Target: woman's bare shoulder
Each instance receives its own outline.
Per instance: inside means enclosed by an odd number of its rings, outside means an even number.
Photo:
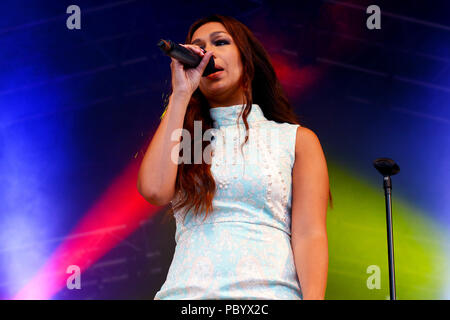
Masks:
[[[300,125],[297,129],[296,136],[295,152],[296,158],[305,155],[310,155],[319,154],[323,151],[318,137],[314,131],[308,128]]]

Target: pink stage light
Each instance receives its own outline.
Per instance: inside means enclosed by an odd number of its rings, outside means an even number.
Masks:
[[[69,265],[76,265],[81,269],[81,273],[134,231],[138,227],[140,222],[149,218],[159,211],[160,207],[150,205],[137,191],[136,184],[140,162],[136,158],[112,184],[72,231],[64,242],[60,245],[34,277],[16,295],[14,299],[25,300],[23,299],[43,300],[50,299],[62,289],[66,287],[66,283],[71,274],[65,273]],[[114,233],[115,237],[109,236],[100,239],[96,238],[93,244],[92,237],[78,236],[100,229],[120,230],[120,238]],[[95,251],[90,249],[95,246]]]

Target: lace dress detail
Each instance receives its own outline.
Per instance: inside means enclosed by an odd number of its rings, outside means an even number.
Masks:
[[[212,108],[210,112],[213,122],[212,158],[211,169],[217,188],[213,201],[214,211],[205,218],[203,214],[197,217],[188,211],[183,224],[183,209],[175,212],[176,226],[175,240],[177,244],[172,262],[165,282],[153,299],[302,299],[302,294],[295,267],[291,243],[292,170],[295,159],[295,143],[298,124],[280,123],[266,119],[259,105],[253,104],[247,119],[249,126],[249,138],[241,151],[241,145],[245,140],[245,126],[241,115],[242,105]]]

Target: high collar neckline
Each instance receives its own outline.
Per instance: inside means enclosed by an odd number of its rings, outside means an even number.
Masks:
[[[242,117],[240,114],[245,106],[245,105],[240,104],[234,105],[221,107],[209,108],[210,114],[213,121],[213,128],[219,128],[224,126],[237,125],[237,120],[239,116],[239,118],[239,124],[244,124]],[[248,114],[247,121],[248,123],[258,121],[267,120],[264,116],[263,112],[258,104],[253,104],[250,113]]]

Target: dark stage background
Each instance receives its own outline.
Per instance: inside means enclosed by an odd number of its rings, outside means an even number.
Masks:
[[[189,26],[198,18],[214,13],[231,15],[247,25],[267,49],[284,88],[303,124],[318,135],[327,158],[334,208],[329,210],[328,223],[330,258],[327,299],[387,299],[388,289],[386,230],[382,179],[371,164],[375,158],[390,157],[400,164],[401,172],[393,178],[393,207],[398,299],[449,299],[450,293],[448,232],[450,228],[450,147],[450,1],[387,1],[327,0],[286,2],[257,0],[197,1],[29,1],[1,1],[0,39],[0,298],[77,299],[151,299],[164,282],[174,251],[174,220],[163,224],[161,219],[167,208],[149,205],[136,191],[137,170],[143,154],[160,120],[170,82],[170,59],[162,55],[155,43],[162,38],[183,43]],[[366,7],[372,3],[381,7],[381,30],[368,30]],[[66,8],[74,3],[81,8],[81,30],[68,30]],[[68,290],[66,269],[70,264],[81,267],[81,289]],[[381,288],[368,289],[369,266],[378,266],[381,271]]]

